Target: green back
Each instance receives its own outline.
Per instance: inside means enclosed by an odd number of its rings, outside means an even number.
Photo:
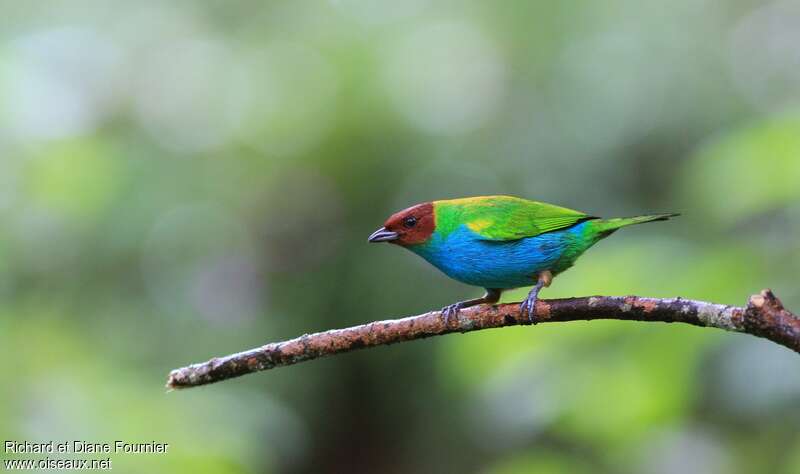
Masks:
[[[463,224],[486,240],[502,241],[515,240],[569,227],[580,221],[591,217],[585,213],[541,202],[531,201],[509,196],[482,196],[461,199],[434,201],[434,207],[436,222],[436,232],[446,236]]]

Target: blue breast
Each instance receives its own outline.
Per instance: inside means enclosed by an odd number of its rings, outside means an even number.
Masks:
[[[491,241],[483,240],[476,234],[463,225],[445,238],[436,232],[426,244],[408,247],[450,277],[467,284],[487,288],[506,289],[534,285],[538,272],[555,268],[564,251],[573,243],[585,224],[580,224],[566,230],[546,233],[538,236],[512,241]]]

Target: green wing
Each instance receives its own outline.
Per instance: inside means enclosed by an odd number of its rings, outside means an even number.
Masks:
[[[583,220],[594,218],[581,212],[545,203],[506,196],[485,196],[436,202],[437,229],[448,233],[462,224],[486,240],[499,241],[508,241],[537,236],[543,233],[570,227]]]

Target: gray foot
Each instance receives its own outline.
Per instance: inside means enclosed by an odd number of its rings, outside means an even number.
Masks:
[[[535,311],[535,308],[538,297],[539,292],[543,286],[541,282],[540,282],[531,290],[525,300],[521,303],[520,310],[522,315],[527,317],[531,324],[535,324],[537,323]]]
[[[486,293],[483,297],[471,300],[458,302],[444,307],[441,311],[444,321],[445,327],[449,326],[450,320],[454,317],[456,317],[461,309],[483,304],[493,304],[499,301],[502,291],[499,289],[486,289]]]
[[[465,307],[464,302],[459,302],[447,306],[442,308],[441,312],[444,319],[444,325],[448,327],[452,318],[457,318],[458,314],[461,309]]]

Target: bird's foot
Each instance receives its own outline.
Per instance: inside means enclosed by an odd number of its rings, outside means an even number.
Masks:
[[[463,302],[459,302],[444,307],[441,311],[442,315],[444,319],[444,324],[447,328],[452,318],[457,317],[460,310],[465,307]]]
[[[487,289],[485,295],[480,298],[458,302],[444,307],[441,312],[444,319],[445,327],[449,326],[450,321],[453,317],[457,317],[460,310],[482,304],[492,304],[499,301],[502,291],[501,289]]]
[[[522,303],[520,307],[521,315],[523,316],[527,316],[528,320],[531,324],[535,324],[539,321],[536,320],[536,303],[538,300],[538,295],[541,289],[544,285],[544,282],[540,279],[538,283],[533,287],[526,298]]]
[[[538,294],[534,294],[532,291],[525,299],[521,304],[520,309],[522,316],[527,316],[528,320],[531,324],[535,324],[539,321],[536,320],[536,311],[535,309],[538,298]]]
[[[552,273],[549,271],[543,271],[538,276],[536,285],[531,290],[525,300],[521,303],[520,310],[522,316],[526,316],[531,324],[535,324],[538,322],[536,318],[536,303],[538,300],[539,293],[543,287],[549,287],[552,281],[553,277]]]

